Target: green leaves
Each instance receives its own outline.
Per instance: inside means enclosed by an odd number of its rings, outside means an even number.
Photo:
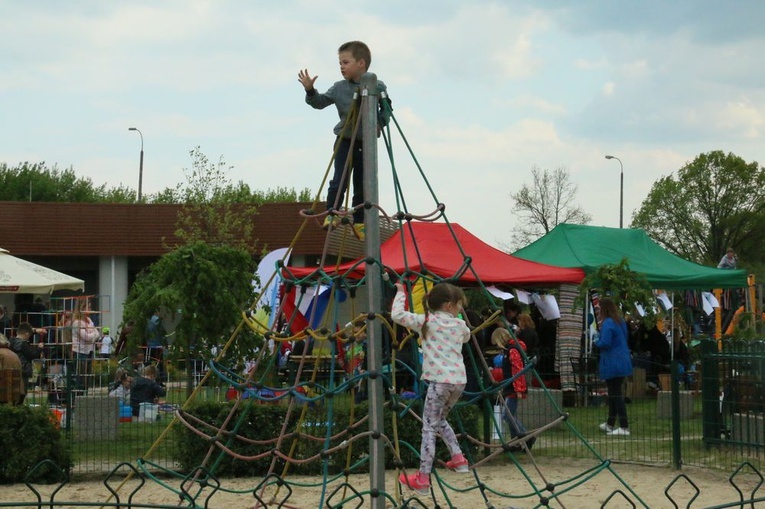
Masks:
[[[652,326],[655,322],[655,314],[654,309],[656,302],[651,286],[643,275],[629,269],[628,259],[624,258],[617,264],[608,264],[600,266],[597,270],[586,277],[580,285],[580,293],[575,303],[575,307],[584,307],[583,303],[589,298],[589,290],[597,290],[601,296],[609,296],[623,312],[629,312],[635,317],[639,316],[635,309],[635,303],[641,304],[646,314],[644,321]]]
[[[736,155],[719,151],[712,151],[698,156],[679,170],[676,175],[665,176],[655,182],[649,194],[633,217],[632,226],[642,228],[656,241],[671,252],[689,260],[708,265],[716,265],[728,246],[734,247],[742,261],[762,263],[763,257],[761,246],[756,248],[754,239],[761,239],[765,233],[765,170],[755,162],[748,163]]]
[[[256,265],[247,251],[227,246],[214,246],[198,241],[178,248],[165,255],[140,275],[131,289],[124,310],[124,319],[136,324],[130,339],[133,346],[146,343],[147,332],[145,325],[155,309],[160,309],[164,319],[175,323],[175,334],[172,340],[171,355],[177,358],[183,358],[192,353],[198,358],[209,359],[212,346],[223,346],[242,318],[240,313],[248,308],[254,297],[251,283]],[[230,359],[239,359],[252,354],[253,349],[261,344],[262,339],[249,334],[240,334],[237,341],[232,347]]]
[[[26,162],[14,168],[9,167],[5,164],[0,164],[0,200],[5,201],[64,202],[101,202],[130,203],[135,201],[135,192],[123,186],[107,190],[106,185],[97,186],[88,178],[78,178],[73,169],[59,170],[55,165],[51,168],[47,167],[44,162],[33,164]]]
[[[4,163],[0,163],[0,201],[68,202],[73,203],[135,203],[137,198],[136,190],[122,184],[115,187],[94,184],[91,179],[78,177],[72,167],[61,171],[57,166],[49,167],[43,162],[37,163],[24,162],[16,167],[10,167]],[[241,181],[234,185],[226,180],[226,172],[231,169],[221,157],[217,163],[211,163],[198,146],[190,151],[193,161],[191,170],[185,170],[188,181],[173,188],[167,188],[155,194],[143,197],[146,203],[174,204],[185,203],[245,204],[256,205],[278,202],[308,202],[314,200],[308,187],[299,191],[285,187],[263,190],[252,189]]]

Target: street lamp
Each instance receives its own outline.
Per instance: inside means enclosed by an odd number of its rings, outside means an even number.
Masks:
[[[623,197],[624,179],[623,166],[622,162],[619,158],[612,155],[604,155],[607,160],[615,159],[619,162],[620,166],[620,207],[619,228],[623,228]]]
[[[137,199],[139,203],[142,201],[142,177],[143,171],[144,149],[143,138],[142,134],[140,130],[134,127],[130,127],[128,131],[135,131],[139,133],[141,140],[141,146],[139,168],[139,178]]]

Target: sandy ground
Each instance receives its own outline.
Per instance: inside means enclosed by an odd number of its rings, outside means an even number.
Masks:
[[[737,493],[728,482],[729,473],[689,467],[677,472],[667,468],[626,465],[615,465],[611,468],[627,483],[642,500],[642,504],[608,471],[602,471],[579,486],[571,487],[577,481],[558,485],[559,499],[550,501],[550,507],[574,509],[600,507],[616,490],[621,489],[625,495],[615,494],[604,507],[609,509],[638,507],[665,508],[675,507],[663,492],[677,476],[681,477],[669,491],[678,507],[707,508],[740,500]],[[498,509],[536,507],[540,496],[513,499],[486,492],[487,501],[477,489],[459,492],[453,490],[475,487],[477,483],[474,475],[445,472],[442,479],[451,486],[445,489],[450,501],[437,489],[435,502],[432,497],[419,497],[417,502],[410,501],[409,507],[476,508],[483,507]],[[477,475],[486,486],[499,493],[517,496],[534,492],[530,485],[514,465],[493,465],[477,468]],[[522,465],[530,478],[541,487],[548,483],[564,483],[594,465],[566,458],[557,460],[547,459],[538,463],[539,474],[527,459]],[[216,492],[210,500],[208,507],[229,509],[254,507],[257,503],[251,492],[260,483],[260,479],[223,479],[221,483],[222,488],[248,492],[237,493]],[[101,481],[68,483],[54,498],[59,502],[105,502],[110,495]],[[321,501],[321,487],[298,487],[284,500],[288,490],[281,489],[277,502],[269,506],[297,508],[318,508]],[[156,504],[178,504],[178,495],[168,487],[150,481],[137,491],[132,501]],[[0,502],[30,502],[36,500],[25,485],[0,486]],[[747,498],[757,481],[753,475],[735,478]],[[359,491],[366,491],[369,486],[368,476],[350,477],[349,484]],[[396,473],[390,470],[386,475],[386,491],[398,494],[395,485]],[[123,503],[136,483],[135,478],[119,490]],[[405,489],[396,504],[389,503],[387,507],[400,507],[413,493]],[[34,486],[43,496],[43,500],[50,496],[55,486]],[[344,507],[370,507],[369,497],[361,505],[357,499],[348,503]],[[292,481],[316,483],[318,478],[290,477]],[[340,502],[343,494],[339,491],[329,500],[332,506]],[[688,505],[696,490],[683,476],[687,476],[699,490],[698,498]],[[172,489],[179,489],[181,481],[165,481]],[[339,481],[327,488],[326,497],[339,485]],[[204,507],[204,495],[197,498],[197,505]],[[267,502],[274,489],[260,497]],[[114,479],[109,485],[117,487],[122,479]],[[765,497],[764,489],[759,490],[757,497]],[[765,502],[758,502],[753,507],[765,507]],[[325,497],[322,507],[329,507]]]

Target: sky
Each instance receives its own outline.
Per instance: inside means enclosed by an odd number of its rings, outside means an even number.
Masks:
[[[372,49],[371,71],[386,83],[400,130],[391,136],[393,160],[411,213],[425,216],[443,201],[449,221],[461,224],[489,244],[508,250],[519,218],[510,195],[531,180],[531,168],[566,168],[578,189],[576,201],[599,226],[619,227],[620,170],[623,166],[625,227],[658,178],[672,174],[701,153],[719,149],[762,164],[765,160],[765,30],[765,2],[758,0],[597,1],[593,0],[530,2],[517,0],[344,2],[284,0],[278,2],[231,0],[23,2],[0,0],[0,28],[5,40],[0,57],[0,161],[12,166],[25,162],[68,168],[98,185],[138,187],[139,152],[144,141],[143,195],[183,183],[195,146],[212,161],[225,161],[229,179],[262,190],[283,187],[318,191],[332,154],[332,128],[338,120],[335,108],[318,111],[306,106],[297,71],[308,68],[321,92],[340,79],[337,47],[348,40],[364,40]],[[390,215],[396,212],[390,159],[382,143],[378,146],[380,206]],[[419,163],[435,198],[418,173]]]

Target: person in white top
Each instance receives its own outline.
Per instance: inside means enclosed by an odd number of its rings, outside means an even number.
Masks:
[[[110,398],[111,397],[119,398],[122,405],[130,406],[130,391],[132,383],[132,378],[126,370],[121,368],[115,373],[115,383],[109,393]]]
[[[76,360],[77,381],[78,389],[86,389],[88,384],[88,379],[91,369],[91,363],[94,356],[95,345],[100,337],[100,333],[88,315],[89,311],[89,307],[87,299],[78,299],[76,302],[76,310],[72,313],[70,324],[73,356]]]
[[[101,358],[108,359],[111,357],[112,352],[113,340],[110,336],[110,327],[103,327],[102,332],[103,336],[100,341],[100,348],[99,352]]]
[[[445,463],[447,467],[457,472],[468,473],[468,463],[461,450],[454,432],[446,418],[464,390],[467,379],[462,351],[462,345],[470,340],[470,330],[462,319],[458,317],[466,303],[464,292],[460,288],[448,283],[437,283],[422,301],[426,314],[415,314],[405,310],[406,293],[402,283],[396,283],[397,292],[392,305],[391,317],[394,322],[417,331],[420,335],[423,353],[422,374],[421,379],[429,383],[424,405],[422,418],[423,424],[419,472],[408,475],[400,474],[399,483],[422,495],[427,495],[430,488],[430,475],[435,455],[436,434],[440,433],[451,454],[451,459]]]

